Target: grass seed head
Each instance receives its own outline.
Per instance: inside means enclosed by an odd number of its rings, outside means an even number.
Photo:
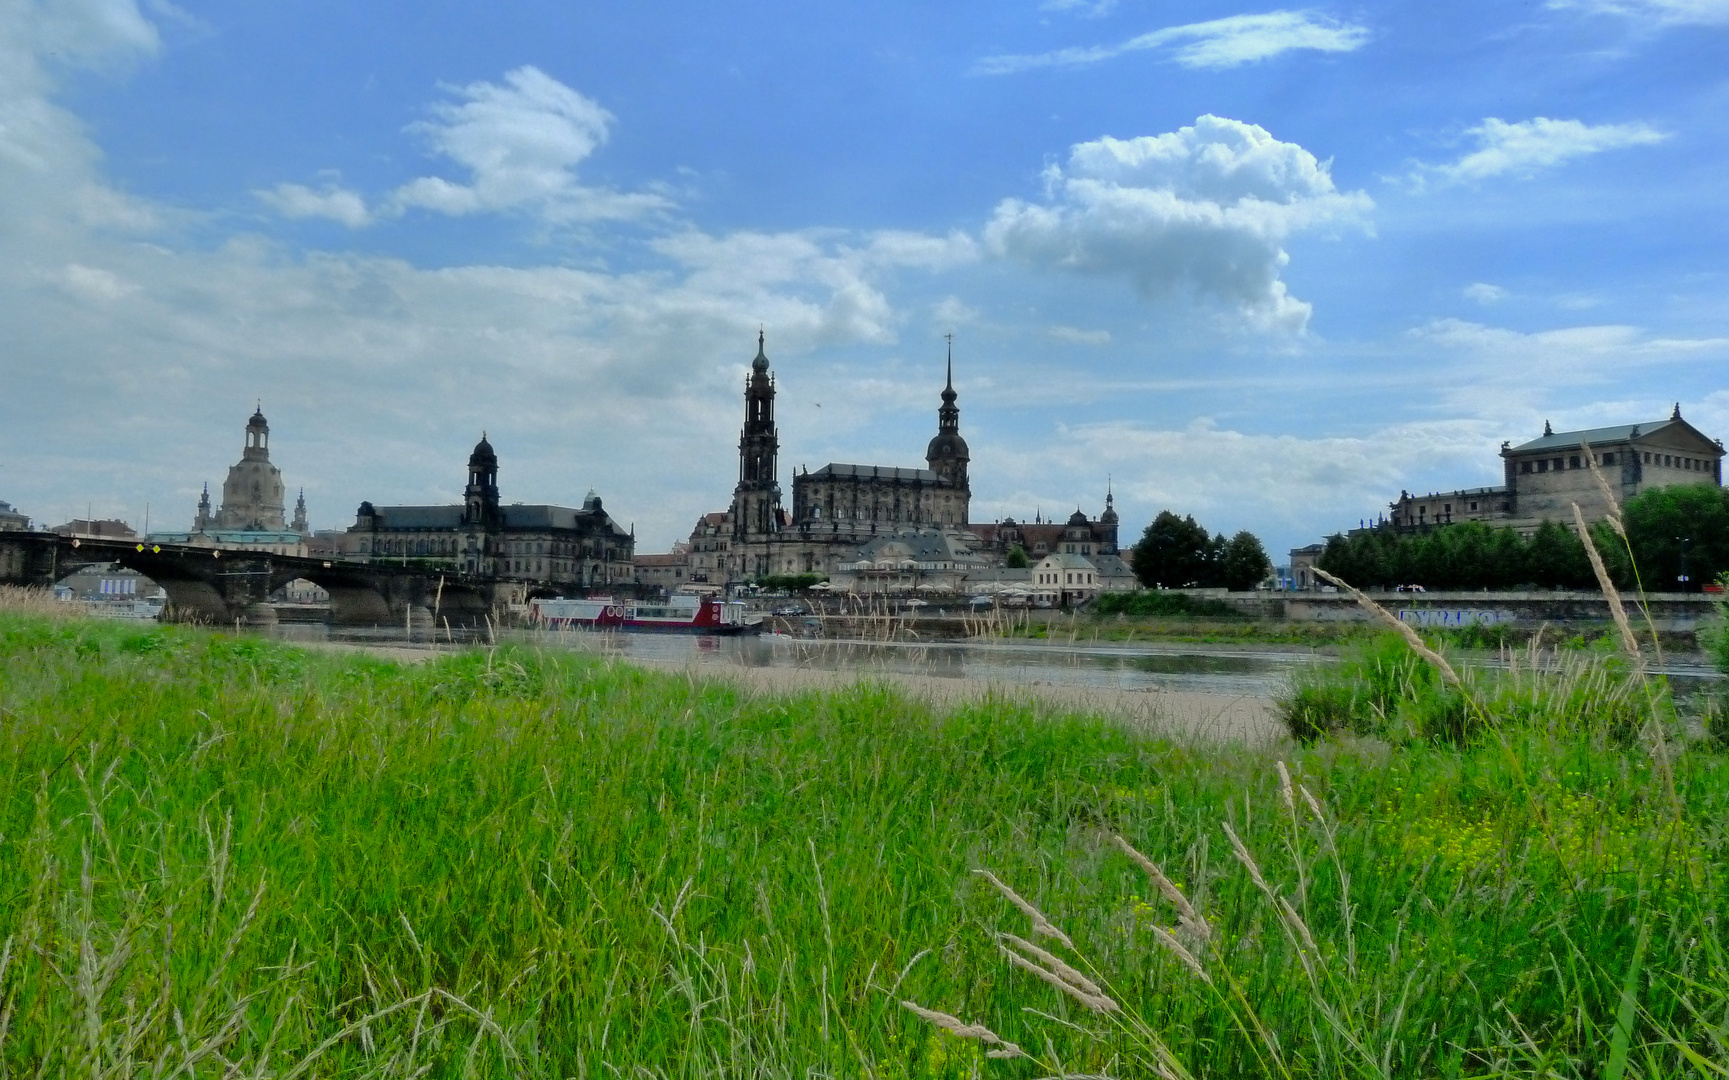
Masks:
[[[1008,942],[1044,965],[1060,977],[1087,993],[1097,996],[1103,996],[1103,990],[1083,973],[1060,958],[1037,945],[1012,934],[1002,934],[1000,939]]]
[[[1427,645],[1413,629],[1358,589],[1332,574],[1317,567],[1314,572],[1323,579],[1348,592],[1357,603],[1397,632],[1417,654],[1434,667],[1446,682],[1458,688],[1463,688],[1462,680],[1446,659]]]
[[[998,942],[999,951],[1013,964],[1065,993],[1093,1011],[1102,1014],[1120,1012],[1121,1008],[1114,1000],[1103,994],[1093,994],[1074,985],[1055,972],[1027,958]]]
[[[1073,945],[1068,936],[1053,924],[1035,907],[1023,898],[988,870],[981,869],[974,872],[981,875],[1018,909],[1031,920],[1033,933],[1049,937],[1072,949]]]
[[[1154,926],[1153,933],[1158,943],[1175,957],[1196,976],[1210,985],[1212,981],[1197,959],[1171,932],[1161,927]]]
[[[1210,938],[1212,930],[1187,898],[1163,872],[1159,865],[1132,846],[1121,835],[1111,834],[1112,841],[1139,866],[1160,892],[1178,911],[1182,925],[1188,927],[1204,940]]]
[[[1572,507],[1576,528],[1601,589],[1608,600],[1611,614],[1620,633],[1623,647],[1638,668],[1643,668],[1643,657],[1619,594],[1610,577],[1592,538],[1577,502]]]
[[[988,1053],[988,1057],[1017,1057],[1026,1056],[1016,1044],[1003,1039],[982,1024],[969,1024],[949,1014],[925,1008],[910,1000],[902,1000],[901,1005],[925,1021],[958,1037],[975,1039],[987,1045],[999,1048]]]
[[[1625,540],[1626,534],[1620,508],[1620,501],[1602,472],[1586,441],[1582,439],[1581,446],[1582,454],[1598,487],[1604,498],[1607,508],[1607,519],[1612,529]]]

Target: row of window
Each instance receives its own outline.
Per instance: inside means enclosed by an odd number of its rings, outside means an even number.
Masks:
[[[1065,584],[1070,585],[1090,585],[1094,583],[1094,572],[1083,572],[1065,571],[1060,574],[1056,572],[1041,572],[1035,575],[1038,579],[1036,584],[1045,585]],[[1067,579],[1059,582],[1058,577]]]
[[[1653,452],[1640,452],[1642,464],[1704,472],[1713,471],[1711,462],[1707,460]],[[1585,467],[1580,455],[1575,454],[1557,458],[1521,461],[1520,474],[1543,473]],[[1616,464],[1617,456],[1615,452],[1606,452],[1597,457],[1599,465],[1608,466]]]

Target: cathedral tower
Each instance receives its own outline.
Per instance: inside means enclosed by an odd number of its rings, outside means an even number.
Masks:
[[[483,437],[475,446],[468,463],[468,480],[465,489],[464,524],[490,527],[498,522],[500,500],[497,481],[498,471],[498,459],[484,431]]]
[[[947,368],[947,380],[941,395],[942,403],[938,411],[939,431],[928,445],[926,459],[930,470],[936,474],[943,485],[954,490],[959,499],[958,514],[944,515],[949,523],[964,525],[968,519],[970,496],[968,469],[970,458],[969,449],[959,430],[959,411],[952,376],[952,339],[951,335]]]
[[[745,420],[741,434],[739,474],[731,509],[734,541],[740,543],[766,542],[779,528],[781,494],[778,482],[778,434],[774,420],[775,385],[764,349],[764,335],[759,330],[759,345],[745,389]],[[746,576],[767,573],[767,552],[759,554],[747,554],[740,568]]]

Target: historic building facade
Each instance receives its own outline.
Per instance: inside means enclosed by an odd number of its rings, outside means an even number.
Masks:
[[[634,537],[611,519],[592,490],[579,508],[542,504],[501,504],[498,483],[499,459],[485,434],[469,458],[462,505],[379,506],[363,501],[340,546],[344,556],[362,561],[404,560],[464,574],[493,576],[530,583],[577,588],[602,588],[633,583]]]
[[[242,458],[229,469],[222,487],[221,507],[213,509],[208,482],[204,485],[191,528],[184,532],[151,532],[151,541],[230,550],[248,550],[306,557],[310,530],[307,524],[304,491],[300,493],[292,523],[285,519],[285,485],[280,471],[269,459],[270,428],[259,406],[246,425]]]
[[[785,574],[832,574],[843,561],[856,560],[860,547],[889,534],[939,530],[964,531],[970,505],[969,450],[960,433],[951,359],[938,413],[938,431],[927,447],[926,468],[834,463],[793,476],[792,510],[784,508],[778,477],[778,431],[774,422],[775,382],[761,333],[745,389],[745,417],[739,444],[739,470],[731,507],[723,514],[704,514],[690,535],[691,581],[715,584]]]
[[[1391,505],[1387,523],[1396,529],[1416,529],[1464,521],[1479,521],[1530,532],[1545,520],[1571,522],[1574,502],[1590,522],[1603,519],[1609,510],[1590,468],[1595,464],[1622,503],[1648,489],[1684,484],[1722,484],[1723,443],[1708,437],[1683,419],[1678,403],[1668,420],[1555,433],[1547,422],[1542,436],[1517,446],[1502,443],[1503,485],[1418,495],[1405,492]]]

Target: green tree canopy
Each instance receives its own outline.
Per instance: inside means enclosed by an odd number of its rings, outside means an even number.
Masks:
[[[1224,547],[1219,567],[1219,576],[1226,588],[1236,591],[1253,590],[1271,571],[1271,563],[1259,539],[1253,534],[1245,530],[1232,537]]]
[[[1162,511],[1146,528],[1131,554],[1131,565],[1139,581],[1149,588],[1177,588],[1208,584],[1212,575],[1213,543],[1209,533],[1190,516],[1180,518],[1171,511]]]
[[[1130,564],[1140,582],[1150,588],[1222,587],[1239,590],[1255,588],[1272,566],[1259,539],[1245,530],[1228,540],[1222,534],[1212,535],[1191,516],[1180,517],[1166,510],[1154,518],[1130,552]]]

